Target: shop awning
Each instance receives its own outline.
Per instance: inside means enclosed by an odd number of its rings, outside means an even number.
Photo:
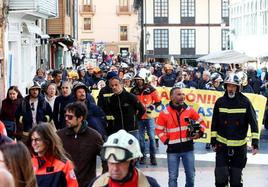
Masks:
[[[252,57],[250,57],[245,54],[238,52],[234,50],[227,50],[223,51],[213,52],[207,55],[201,57],[196,60],[198,61],[210,63],[229,64],[241,64],[246,63],[252,61],[256,61],[256,59]]]

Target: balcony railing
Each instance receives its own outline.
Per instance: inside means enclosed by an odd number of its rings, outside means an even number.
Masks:
[[[22,0],[9,0],[9,12],[14,13],[18,12],[19,13],[28,13],[37,17],[44,18],[50,18],[58,16],[58,0]]]
[[[134,13],[134,7],[129,5],[127,6],[123,6],[119,5],[116,7],[116,11],[117,15],[130,15]]]
[[[80,11],[79,11],[81,15],[94,15],[96,11],[96,7],[91,4],[92,5],[80,5]]]

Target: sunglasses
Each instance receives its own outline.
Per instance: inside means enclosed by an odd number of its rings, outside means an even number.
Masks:
[[[33,138],[32,137],[31,142],[35,142],[38,143],[42,141],[42,139],[40,138]]]
[[[67,117],[68,120],[72,120],[74,116],[75,115],[71,115],[65,114],[65,120]]]

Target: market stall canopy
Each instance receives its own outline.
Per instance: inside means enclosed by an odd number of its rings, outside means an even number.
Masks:
[[[256,59],[248,56],[242,53],[238,52],[234,50],[227,50],[223,51],[213,52],[207,55],[201,57],[196,60],[198,61],[211,63],[228,64],[241,64],[246,63],[250,61],[256,61]]]

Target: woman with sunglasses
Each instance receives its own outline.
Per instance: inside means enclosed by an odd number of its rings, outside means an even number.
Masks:
[[[53,129],[51,125],[46,123],[41,124],[36,126],[31,130],[29,134],[28,145],[30,147],[30,151],[32,155],[32,161],[37,180],[39,187],[78,187],[76,176],[74,172],[74,167],[72,163],[68,158],[62,144],[61,140]]]
[[[6,98],[2,101],[2,108],[0,114],[0,120],[2,120],[5,125],[7,132],[8,136],[14,139],[16,131],[16,126],[15,119],[16,121],[15,114],[16,110],[18,106],[21,102],[23,97],[22,96],[17,86],[12,86],[8,89]]]

